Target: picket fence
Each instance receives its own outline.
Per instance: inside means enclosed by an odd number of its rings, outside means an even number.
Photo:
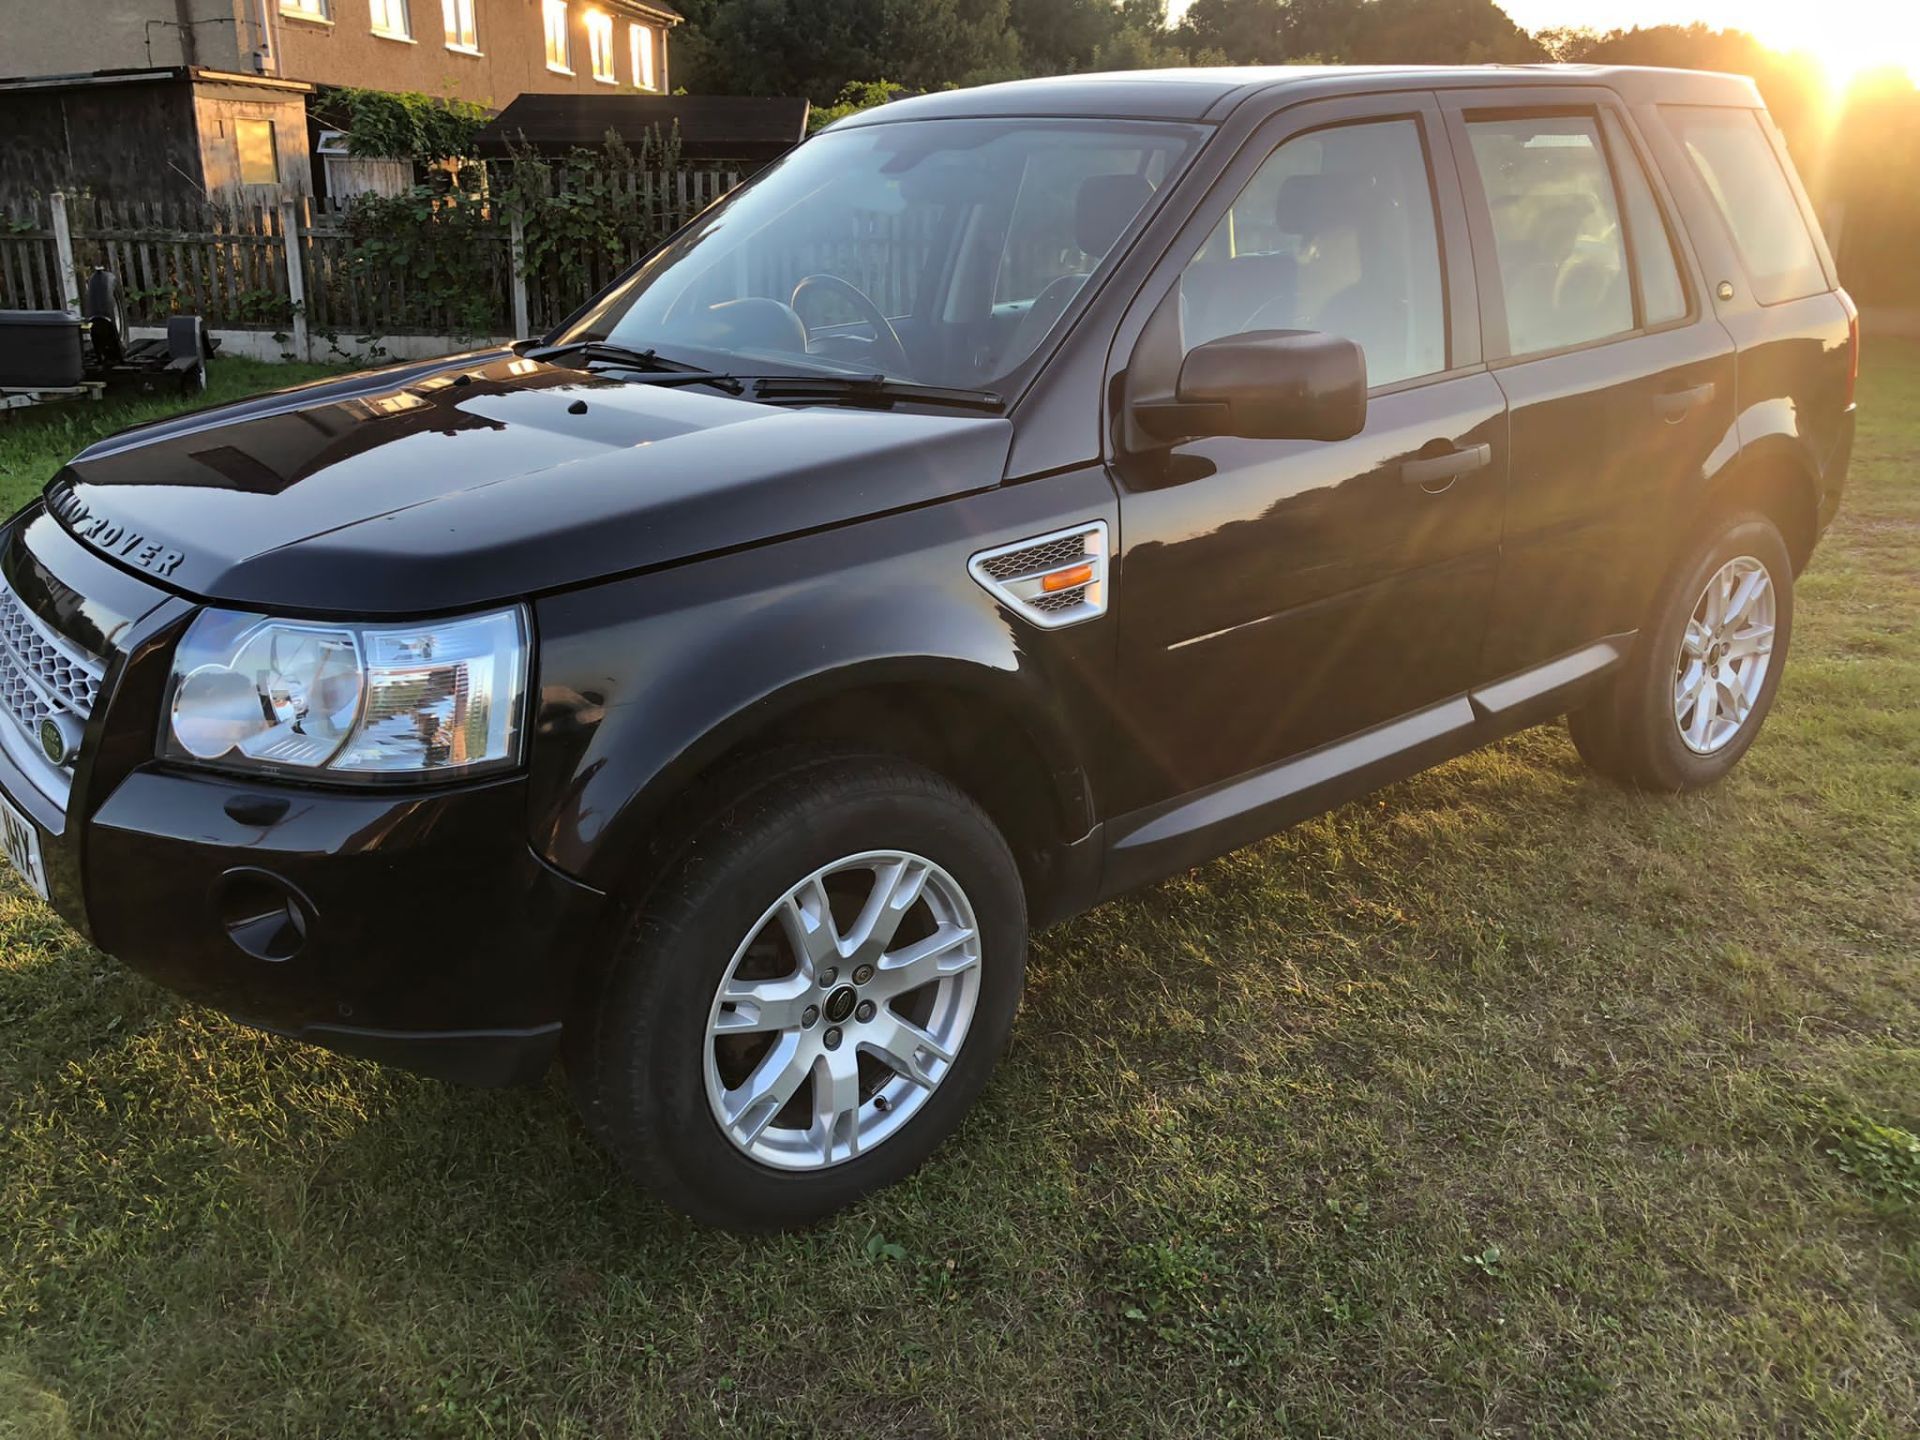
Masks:
[[[625,176],[611,191],[632,254],[586,256],[585,279],[563,277],[556,264],[530,268],[515,262],[525,251],[517,222],[504,214],[489,217],[474,233],[473,244],[483,247],[493,309],[484,326],[429,314],[423,328],[419,307],[409,303],[407,275],[357,266],[349,221],[354,199],[296,199],[269,206],[223,207],[165,200],[113,201],[57,194],[0,211],[0,309],[76,310],[91,270],[102,265],[116,274],[130,325],[157,325],[176,312],[199,314],[211,329],[278,333],[285,352],[322,358],[330,346],[361,349],[361,342],[424,332],[452,348],[484,336],[533,335],[553,327],[658,240],[741,183],[738,171],[690,167]]]

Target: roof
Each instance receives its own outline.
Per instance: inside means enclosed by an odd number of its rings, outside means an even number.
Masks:
[[[277,77],[223,71],[200,67],[153,67],[0,78],[0,91],[14,92],[39,90],[54,91],[86,89],[104,86],[190,80],[197,83],[235,84],[310,94],[315,87],[306,82]]]
[[[659,0],[617,0],[617,2],[635,10],[646,13],[671,25],[684,23],[684,17],[672,5],[663,3]]]
[[[521,94],[480,131],[476,143],[481,156],[506,155],[512,147],[525,144],[545,153],[600,145],[609,130],[632,142],[656,127],[664,133],[677,126],[683,153],[689,159],[773,159],[804,139],[810,106],[804,98],[783,97]]]
[[[1248,98],[1288,93],[1289,100],[1382,90],[1484,88],[1573,83],[1609,86],[1636,100],[1689,100],[1752,106],[1760,103],[1752,82],[1744,76],[1646,67],[1575,65],[1480,66],[1306,66],[1201,68],[1083,74],[1018,81],[900,99],[839,121],[834,128],[925,118],[1020,115],[1204,121],[1218,120]]]

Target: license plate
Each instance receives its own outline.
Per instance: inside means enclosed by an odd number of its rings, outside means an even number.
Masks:
[[[42,855],[39,831],[35,823],[4,796],[0,794],[0,844],[4,849],[7,859],[40,898],[46,900],[49,896]]]

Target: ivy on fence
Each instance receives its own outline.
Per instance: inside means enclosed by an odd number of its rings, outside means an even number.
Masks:
[[[352,274],[363,286],[380,287],[404,276],[395,311],[400,327],[476,337],[500,328],[501,280],[498,243],[503,222],[520,226],[522,276],[578,303],[602,283],[608,274],[661,240],[687,218],[673,190],[659,178],[680,171],[681,149],[677,131],[667,135],[652,131],[632,147],[610,131],[599,151],[579,147],[557,162],[528,149],[515,149],[506,165],[462,167],[459,184],[428,183],[396,196],[364,195],[349,212],[348,231],[354,243]]]

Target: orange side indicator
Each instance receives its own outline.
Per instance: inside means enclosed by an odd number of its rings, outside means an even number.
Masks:
[[[1092,563],[1084,563],[1070,568],[1052,572],[1042,577],[1041,586],[1043,593],[1053,593],[1078,588],[1090,583],[1094,578],[1095,572]]]

